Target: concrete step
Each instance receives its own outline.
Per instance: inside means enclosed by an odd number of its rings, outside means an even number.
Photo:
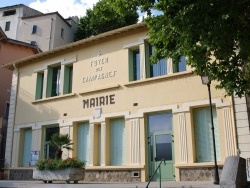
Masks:
[[[127,183],[117,183],[97,182],[83,182],[79,181],[78,184],[73,184],[73,181],[69,184],[65,184],[65,182],[63,181],[53,181],[55,182],[48,184],[47,182],[46,184],[41,181],[18,181],[0,180],[0,188],[53,188],[146,188],[147,182],[143,183],[135,183],[131,182]],[[162,182],[161,184],[161,188],[218,188],[221,186],[217,185],[214,185],[213,182],[207,181],[187,181],[175,182],[171,182],[167,181],[169,182]],[[159,188],[160,186],[159,182],[151,182],[149,186],[149,188]]]

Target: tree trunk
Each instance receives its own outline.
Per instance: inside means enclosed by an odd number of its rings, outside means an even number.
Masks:
[[[55,154],[55,158],[57,159],[61,159],[62,157],[62,150],[57,150]]]

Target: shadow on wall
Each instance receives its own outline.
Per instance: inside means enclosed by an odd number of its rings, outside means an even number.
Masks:
[[[44,117],[46,117],[46,121],[59,119],[60,115],[56,109],[51,105],[49,101],[42,103],[33,104],[31,103],[35,100],[35,96],[32,94],[21,88],[19,88],[18,91],[17,103],[16,114],[17,112],[16,119],[17,117],[16,121],[18,124],[21,123],[26,123],[33,122],[44,121]]]

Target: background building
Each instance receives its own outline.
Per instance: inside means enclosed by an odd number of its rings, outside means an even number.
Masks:
[[[42,51],[46,51],[72,42],[74,41],[74,34],[76,30],[78,22],[78,17],[73,17],[65,19],[57,12],[45,14],[28,7],[22,4],[17,5],[5,7],[0,8],[0,26],[4,31],[7,37],[13,39],[21,41],[35,45],[39,47]]]
[[[51,135],[55,133],[69,134],[74,143],[74,150],[69,152],[64,151],[63,158],[74,157],[87,161],[85,181],[147,181],[152,174],[163,157],[166,161],[162,166],[162,179],[166,181],[174,181],[197,180],[212,181],[214,164],[210,113],[207,87],[202,85],[200,77],[194,75],[191,68],[186,65],[185,57],[175,63],[170,59],[164,59],[151,66],[149,59],[153,51],[153,47],[148,43],[147,29],[144,24],[136,24],[105,33],[83,40],[3,66],[13,71],[13,94],[10,102],[14,107],[10,109],[10,120],[8,124],[8,130],[6,154],[6,163],[5,176],[10,179],[32,178],[31,157],[31,152],[37,152],[41,158],[53,157],[50,148],[47,143]],[[236,128],[234,118],[234,105],[231,97],[226,97],[224,90],[217,90],[211,85],[216,147],[218,164],[221,171],[227,156],[236,155],[238,149]],[[25,171],[26,177],[19,175]]]

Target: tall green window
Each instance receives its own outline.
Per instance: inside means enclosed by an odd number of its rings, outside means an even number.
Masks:
[[[43,72],[41,73],[37,73],[36,89],[36,91],[35,99],[37,99],[35,100],[42,99],[43,93],[43,86],[44,74]]]
[[[135,49],[137,50],[129,50],[129,81],[133,81],[140,80],[140,75],[141,77],[140,73],[141,69],[140,71],[140,54],[139,49]]]
[[[86,164],[88,164],[89,158],[90,141],[89,130],[89,123],[87,122],[82,123],[78,124],[77,129],[77,153],[78,159],[83,160],[81,161],[86,161]]]
[[[157,62],[153,64],[150,63],[150,57],[153,55],[154,51],[154,47],[148,43],[146,41],[145,43],[145,54],[146,70],[147,78],[151,77],[155,77],[168,74],[167,73],[167,66],[166,59],[162,59]]]
[[[64,73],[64,83],[63,94],[67,94],[72,92],[72,85],[73,71],[73,67],[72,65],[70,66],[65,66]]]
[[[25,167],[29,162],[30,164],[31,156],[31,151],[32,135],[32,129],[25,129],[23,135],[23,149],[22,154],[23,152],[22,166]]]
[[[214,160],[212,133],[211,126],[211,121],[210,108],[208,107],[204,107],[202,108],[198,108],[193,110],[194,120],[194,133],[195,137],[196,153],[196,162],[213,162]],[[217,118],[216,110],[217,109],[213,108],[213,118],[215,137],[217,160],[220,160],[220,151],[219,136]]]
[[[60,81],[61,67],[59,66],[55,66],[57,67],[48,67],[47,88],[47,97],[59,96],[60,94]]]
[[[125,161],[125,150],[126,152],[125,143],[125,123],[123,118],[116,118],[118,119],[114,119],[110,120],[110,165],[115,166],[119,165],[123,165]]]
[[[167,60],[166,59],[162,59],[158,61],[153,64],[150,62],[150,58],[154,53],[154,47],[147,42],[145,42],[145,53],[146,71],[146,76],[147,78],[160,76],[165,75],[167,75],[168,69],[170,69],[170,67],[167,67]],[[186,59],[183,55],[178,63],[173,62],[173,66],[172,64],[173,70],[169,71],[171,72],[179,72],[186,71]]]

